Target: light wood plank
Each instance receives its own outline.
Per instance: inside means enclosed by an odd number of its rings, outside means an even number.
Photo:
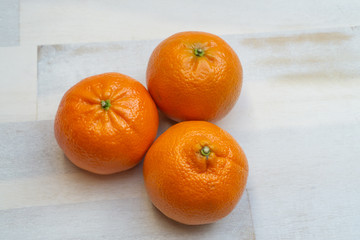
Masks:
[[[214,224],[202,226],[188,226],[174,222],[155,209],[148,198],[144,186],[142,174],[142,164],[125,172],[109,176],[101,176],[89,173],[74,166],[64,156],[57,144],[53,134],[53,121],[39,121],[35,122],[13,123],[0,124],[0,157],[1,161],[0,176],[0,239],[184,239],[254,239],[254,233],[248,197],[246,192],[237,206],[230,215]]]
[[[16,46],[19,45],[20,31],[19,21],[20,16],[19,15],[19,0],[1,0],[0,3],[0,47]]]
[[[248,157],[250,166],[249,191],[256,235],[257,239],[356,239],[360,237],[359,225],[360,195],[356,189],[359,184],[358,175],[360,153],[358,148],[360,119],[360,27],[349,28],[241,35],[229,35],[224,37],[238,54],[243,64],[244,72],[244,82],[242,94],[237,104],[227,117],[217,123],[235,137],[243,147]],[[53,117],[62,94],[72,85],[86,76],[111,70],[128,74],[145,83],[146,62],[153,48],[160,41],[141,41],[139,42],[127,42],[88,44],[78,44],[58,46],[43,46],[39,52],[39,118],[48,119]],[[107,59],[105,63],[98,59]]]
[[[243,0],[233,1],[229,0],[221,1],[214,0],[202,1],[185,0],[181,1],[170,1],[156,0],[152,1],[132,0],[125,0],[121,1],[111,0],[104,1],[90,0],[85,3],[80,0],[49,1],[45,0],[21,0],[21,42],[35,44],[49,44],[130,40],[159,39],[180,31],[192,30],[212,32],[218,34],[235,34],[259,32],[267,32],[324,28],[355,25],[360,23],[360,2],[356,0],[339,1],[335,0],[304,0],[299,2],[279,0],[275,0],[270,3],[266,0],[247,1]]]
[[[37,50],[36,46],[30,45],[29,46],[13,47],[0,47],[0,67],[1,77],[0,81],[1,85],[0,92],[0,122],[28,121],[36,119],[37,83]]]

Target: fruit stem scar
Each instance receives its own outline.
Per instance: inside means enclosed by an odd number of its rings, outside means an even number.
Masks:
[[[196,48],[195,50],[194,48],[194,54],[199,57],[201,57],[205,54],[204,50],[200,48]]]
[[[110,108],[111,104],[109,99],[107,100],[102,100],[101,102],[101,106],[104,110],[108,110]]]
[[[201,154],[202,155],[206,157],[207,160],[211,152],[209,147],[208,146],[204,146],[201,150],[200,152]]]

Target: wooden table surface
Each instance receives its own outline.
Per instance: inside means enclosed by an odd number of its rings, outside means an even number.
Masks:
[[[109,71],[117,71],[131,76],[144,83],[146,63],[153,47],[163,38],[175,32],[187,30],[204,30],[220,35],[235,49],[243,64],[244,72],[244,84],[242,94],[237,104],[228,116],[216,124],[230,132],[243,147],[249,159],[250,171],[249,181],[247,186],[255,235],[256,239],[360,239],[360,146],[360,27],[360,1],[311,1],[293,2],[276,0],[270,4],[266,1],[222,1],[174,2],[156,1],[144,3],[140,1],[87,1],[85,5],[82,1],[49,2],[44,0],[14,1],[5,0],[0,3],[0,70],[2,74],[0,94],[0,152],[1,159],[0,182],[0,239],[18,239],[16,226],[25,226],[23,232],[33,234],[27,239],[57,239],[50,230],[47,235],[37,236],[35,230],[40,228],[28,222],[21,222],[21,216],[28,216],[23,207],[30,206],[42,201],[49,206],[47,190],[38,192],[46,195],[33,196],[33,191],[22,195],[35,198],[14,198],[29,185],[34,192],[40,169],[31,168],[17,171],[15,165],[6,165],[10,159],[17,159],[20,165],[25,153],[8,146],[9,126],[26,126],[37,123],[15,123],[40,120],[39,123],[51,123],[60,97],[64,90],[82,78],[94,74]],[[88,230],[74,220],[68,231],[82,232],[81,239],[97,239],[93,222]],[[64,187],[56,199],[61,203],[78,201],[75,193]],[[146,237],[155,239],[163,237],[153,232],[174,231],[174,225],[167,230],[159,228],[148,232]],[[109,224],[109,239],[121,239],[120,235],[111,235],[117,226]],[[227,228],[212,237],[237,237],[225,233]],[[57,208],[42,208],[42,213],[56,213]],[[198,232],[189,231],[187,237],[201,237]],[[165,120],[160,132],[165,130],[171,124]],[[82,197],[98,198],[87,191]],[[69,206],[63,211],[74,212],[75,206]],[[98,64],[101,58],[108,58],[108,63]],[[13,216],[19,217],[18,222],[8,221]],[[81,205],[78,209],[93,207],[96,214],[96,207]],[[51,228],[56,233],[60,233],[65,229]],[[64,234],[62,239],[71,239],[71,234]],[[32,211],[35,221],[37,211]],[[11,134],[17,134],[16,127]],[[23,142],[18,146],[28,146]],[[46,233],[47,226],[41,228]]]

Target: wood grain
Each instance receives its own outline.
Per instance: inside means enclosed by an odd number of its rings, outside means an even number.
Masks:
[[[43,119],[52,119],[53,115],[45,111],[37,115],[36,102],[36,45],[86,42],[152,39],[164,38],[178,31],[199,30],[221,34],[261,32],[274,32],[270,33],[225,37],[237,51],[244,65],[245,80],[242,95],[234,110],[224,119],[216,124],[231,132],[246,150],[250,163],[250,174],[249,185],[257,239],[360,239],[360,215],[358,183],[359,174],[358,129],[360,119],[359,88],[359,27],[349,27],[359,24],[360,1],[352,0],[284,1],[229,1],[188,1],[168,4],[161,1],[109,1],[103,2],[92,0],[86,2],[69,0],[55,2],[43,0],[22,0],[19,7],[20,13],[12,11],[18,1],[0,1],[0,70],[2,74],[0,94],[0,122],[34,120],[38,115]],[[7,208],[19,204],[31,205],[41,199],[50,199],[57,194],[33,197],[6,201],[17,185],[12,185],[10,180],[23,184],[27,188],[30,184],[50,181],[56,190],[58,186],[46,176],[35,178],[36,174],[43,175],[48,169],[37,161],[38,168],[31,168],[31,162],[26,162],[27,157],[18,149],[11,154],[15,168],[22,167],[32,169],[34,175],[24,170],[17,172],[7,168],[2,154],[0,161],[0,183],[6,183],[0,192],[0,207]],[[87,67],[87,72],[78,67],[69,74],[69,68],[57,72],[61,77],[58,81],[77,81],[94,70],[120,71],[133,75],[143,82],[146,55],[137,55],[147,41],[138,43],[137,48],[120,43],[120,47],[131,48],[133,52],[119,54],[109,61],[101,56]],[[53,231],[57,222],[40,216],[55,216],[58,210],[49,206],[48,210],[39,210],[41,206],[31,213],[19,210],[15,213],[0,213],[0,239],[8,239],[3,233],[10,233],[18,239],[17,228],[26,235],[19,238],[40,238],[47,235],[46,227]],[[65,181],[57,175],[72,176],[67,180],[80,177],[71,168],[56,166],[56,181]],[[0,146],[0,154],[8,148],[6,138],[12,137],[0,131],[0,139],[5,139]],[[34,223],[21,221],[13,228],[11,224],[18,218],[31,215]],[[78,238],[88,239],[95,232],[82,229]],[[44,100],[56,108],[57,96],[48,95]],[[69,188],[69,205],[77,204],[73,188]],[[69,233],[81,224],[67,218]],[[102,68],[103,61],[118,64],[119,68]],[[160,133],[173,123],[163,118]],[[40,232],[31,231],[39,223],[45,224]],[[59,202],[67,201],[67,195],[60,194]],[[7,46],[20,43],[20,47],[4,47],[4,38]],[[66,235],[58,227],[56,231],[61,236]],[[16,17],[20,14],[20,24],[16,25]],[[96,198],[88,191],[87,197]],[[293,30],[287,33],[277,31]],[[127,55],[137,57],[132,60]],[[22,173],[29,176],[21,178]],[[128,67],[134,68],[127,72]],[[78,44],[83,47],[88,44]]]
[[[22,46],[18,47],[0,47],[0,72],[2,76],[0,80],[1,85],[0,90],[0,122],[11,122],[30,121],[36,119],[37,99],[37,48],[34,46]]]
[[[144,187],[142,173],[142,164],[125,172],[109,176],[100,176],[86,172],[76,167],[68,161],[57,144],[53,134],[53,121],[38,121],[36,122],[12,123],[0,124],[0,157],[1,161],[0,176],[0,239],[184,239],[254,239],[254,232],[248,198],[246,191],[235,209],[230,215],[216,223],[202,226],[188,226],[174,222],[166,217],[153,206],[148,198]]]
[[[238,102],[230,114],[216,124],[231,133],[243,147],[249,159],[250,171],[248,188],[257,239],[358,239],[360,235],[359,218],[360,214],[360,195],[358,191],[360,154],[358,145],[360,141],[360,27],[350,27],[349,28],[257,34],[223,36],[239,55],[244,69],[244,83],[242,93]],[[111,70],[128,74],[145,83],[146,63],[152,49],[159,41],[142,41],[138,42],[128,42],[64,45],[60,46],[43,46],[39,50],[39,119],[52,118],[62,94],[69,87],[85,76]]]
[[[26,91],[21,91],[21,108],[11,108],[5,101],[19,95],[17,89],[23,86],[36,85],[36,68],[32,66],[36,61],[36,57],[24,57],[24,47],[36,52],[36,46],[46,44],[82,43],[89,42],[130,40],[157,39],[164,38],[176,32],[188,30],[208,31],[217,34],[236,34],[260,32],[275,32],[282,31],[327,28],[345,26],[353,26],[360,23],[360,0],[319,0],[315,2],[311,0],[304,0],[297,3],[280,0],[272,1],[270,8],[267,0],[245,1],[228,1],[224,2],[215,0],[205,1],[183,1],[176,3],[166,4],[160,0],[154,0],[149,2],[129,0],[118,1],[114,0],[101,1],[91,0],[84,2],[80,0],[49,1],[45,0],[1,0],[0,5],[0,39],[8,39],[10,31],[12,40],[17,33],[16,45],[21,47],[0,47],[0,70],[2,74],[1,83],[7,83],[2,85],[0,101],[0,122],[17,121],[30,121],[35,119],[36,113],[33,102],[36,102],[36,91],[32,88]],[[199,14],[197,9],[201,9],[205,14]],[[16,59],[15,63],[8,59]]]
[[[40,45],[50,44],[78,43],[129,40],[139,40],[164,38],[177,32],[191,30],[211,32],[219,35],[230,34],[237,34],[261,32],[272,32],[348,26],[352,26],[360,23],[360,2],[356,0],[339,1],[335,0],[305,0],[298,2],[279,0],[273,0],[270,5],[267,0],[246,1],[242,0],[233,1],[229,0],[219,1],[215,0],[199,1],[188,0],[167,2],[159,0],[148,1],[136,0],[109,0],[105,2],[94,0],[88,0],[85,5],[82,0],[64,0],[57,2],[42,0],[21,0],[21,42]]]
[[[20,20],[19,11],[19,0],[1,0],[0,5],[0,47],[4,47],[15,46],[19,45],[20,33],[20,28],[19,24]]]

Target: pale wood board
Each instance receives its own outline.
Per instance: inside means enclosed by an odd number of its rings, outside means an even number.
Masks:
[[[29,58],[23,55],[30,49],[36,52],[37,45],[49,44],[128,40],[155,39],[164,38],[176,32],[190,30],[208,31],[217,34],[233,34],[326,28],[344,26],[352,26],[360,23],[360,0],[346,0],[342,1],[334,0],[305,0],[297,2],[280,0],[272,1],[270,5],[267,0],[239,0],[219,1],[215,0],[203,1],[167,1],[159,0],[145,1],[124,0],[120,1],[114,0],[101,1],[93,0],[86,1],[78,0],[49,1],[44,0],[2,0],[0,4],[0,38],[6,39],[7,44],[18,33],[18,39],[15,43],[21,47],[1,47],[0,54],[0,71],[2,75],[0,82],[4,83],[1,88],[0,105],[0,122],[19,121],[30,121],[35,119],[36,113],[33,102],[36,101],[36,91],[31,88],[21,92],[21,98],[27,101],[17,101],[13,96],[18,94],[17,89],[30,84],[35,85],[37,80],[36,75],[23,71],[29,69],[36,73],[36,68],[32,67],[36,61],[36,56]],[[19,108],[9,107],[7,99],[20,103]],[[11,65],[8,60],[9,56],[20,60]]]
[[[223,36],[238,54],[243,64],[244,72],[244,86],[242,95],[236,107],[224,121],[229,121],[229,124],[234,123],[232,115],[238,115],[244,112],[251,115],[252,121],[246,118],[239,118],[242,122],[238,125],[246,129],[271,128],[281,126],[294,126],[310,124],[314,124],[312,118],[298,118],[302,114],[309,114],[323,124],[347,121],[352,122],[357,120],[342,105],[344,100],[354,108],[359,99],[337,97],[329,98],[329,94],[346,94],[348,90],[356,91],[358,86],[359,64],[360,59],[359,48],[359,28],[353,28],[282,33],[239,35],[229,35]],[[145,76],[147,62],[152,51],[161,40],[137,41],[39,46],[38,55],[38,119],[53,119],[57,106],[64,92],[74,84],[85,77],[100,73],[114,71],[129,75],[146,85]],[[304,100],[307,102],[316,100],[316,104],[309,104],[299,108],[294,108],[294,104],[303,104]],[[280,114],[270,114],[275,108]],[[298,112],[288,113],[289,107]],[[331,104],[324,100],[329,100],[335,102]],[[320,112],[316,116],[312,115],[316,111]],[[332,114],[339,110],[342,114]],[[343,114],[349,117],[344,119]],[[287,101],[292,101],[291,106]],[[248,99],[252,101],[247,103]]]
[[[0,47],[0,72],[2,76],[0,80],[1,85],[0,90],[0,122],[9,122],[30,121],[36,119],[37,99],[37,48],[34,46],[21,46],[17,47]]]
[[[136,0],[108,0],[104,1],[92,0],[83,1],[75,0],[50,1],[45,0],[21,0],[21,42],[35,44],[55,44],[131,40],[161,39],[177,32],[191,30],[212,32],[219,35],[261,32],[267,32],[297,30],[350,26],[360,24],[360,1],[356,0],[312,0],[294,1],[272,0],[270,4],[268,0],[226,0],[220,1],[216,0],[198,1],[189,0],[175,1],[154,0],[150,1]]]
[[[20,123],[6,123],[0,124],[0,158],[1,162],[0,175],[0,239],[185,239],[254,239],[254,234],[248,197],[246,191],[235,209],[230,215],[216,223],[202,226],[187,226],[168,219],[153,206],[148,198],[144,187],[141,164],[128,171],[110,176],[101,176],[89,173],[76,167],[68,161],[57,144],[53,132],[53,121],[37,121]]]
[[[19,8],[19,0],[1,0],[0,5],[0,47],[16,46],[19,45],[20,31],[20,26],[19,21],[20,23]]]
[[[271,147],[273,139],[266,141],[267,149],[260,148],[256,137],[254,150],[245,142],[240,144],[246,147],[247,154],[255,161],[254,156],[260,159],[249,166],[257,170],[251,170],[249,186],[253,189],[251,196],[257,239],[359,239],[359,214],[358,188],[355,184],[359,175],[344,168],[351,158],[360,159],[357,149],[358,136],[348,133],[359,124],[358,81],[340,83],[337,79],[359,79],[358,72],[352,70],[359,65],[358,32],[352,32],[350,27],[360,23],[360,1],[356,0],[307,0],[299,2],[277,0],[270,3],[266,0],[244,1],[194,1],[174,3],[155,0],[147,3],[129,0],[121,1],[111,0],[103,2],[92,0],[84,2],[80,0],[53,1],[39,0],[21,0],[20,5],[20,47],[0,47],[0,70],[2,74],[0,94],[0,122],[34,120],[36,115],[36,45],[45,44],[148,39],[160,39],[178,31],[191,30],[201,30],[219,34],[261,32],[271,32],[285,30],[296,30],[289,35],[303,34],[300,30],[343,26],[347,28],[334,30],[352,35],[352,40],[339,44],[332,38],[316,43],[308,38],[297,44],[282,44],[271,37],[282,36],[283,33],[253,35],[248,37],[260,39],[254,58],[259,60],[247,65],[254,70],[244,69],[246,78],[254,76],[259,79],[266,79],[266,83],[249,84],[245,81],[241,101],[229,116],[218,124],[235,135],[244,135],[239,129],[264,132],[281,128],[284,133],[291,129],[304,129],[308,139],[314,137],[320,138],[308,151],[318,153],[309,160],[317,164],[318,155],[328,157],[330,163],[325,170],[335,169],[332,177],[336,183],[334,189],[342,188],[335,194],[326,194],[332,186],[331,179],[306,176],[306,167],[297,166],[304,179],[296,179],[296,187],[292,189],[294,169],[286,170],[287,164],[283,164],[291,150],[281,154]],[[12,7],[18,1],[0,1],[0,9],[10,16],[5,19],[0,16],[0,38],[4,38],[10,30],[12,45],[16,28],[14,24],[18,21]],[[324,139],[311,131],[321,125],[332,135]],[[320,186],[316,188],[316,195],[302,190],[315,181]],[[339,137],[354,150],[339,146],[338,142],[330,141]],[[270,165],[270,159],[277,159],[279,169],[266,170]],[[306,42],[319,48],[313,52],[304,47],[296,48]],[[284,149],[293,149],[294,145],[285,141],[273,144],[277,146],[285,145]],[[280,77],[285,68],[293,69],[291,76]],[[301,207],[292,203],[300,197],[306,199]],[[326,148],[335,149],[336,155],[326,155]],[[320,153],[316,152],[317,145],[327,146]],[[310,69],[326,74],[307,74]],[[274,186],[259,188],[267,181]],[[311,56],[300,61],[295,56]],[[285,179],[279,186],[275,184],[277,179]],[[162,131],[172,123],[164,122]],[[267,156],[254,155],[253,151],[260,155],[266,152]],[[307,143],[294,141],[301,146]],[[272,70],[274,77],[267,77]],[[276,188],[276,199],[272,194]],[[242,57],[242,62],[246,64],[246,59]],[[323,201],[325,195],[330,199]],[[263,135],[261,139],[269,139]],[[264,57],[259,56],[265,51]],[[237,122],[232,119],[237,116]],[[270,37],[270,44],[266,39]],[[351,128],[346,130],[343,126]]]
[[[360,30],[357,26],[348,28],[241,35],[229,35],[223,36],[238,54],[243,64],[244,72],[244,82],[242,94],[237,104],[227,117],[217,123],[235,137],[243,147],[249,158],[250,173],[248,186],[256,236],[257,239],[356,239],[360,237],[360,228],[358,224],[360,216],[360,194],[356,190],[359,183],[359,164],[360,86]],[[39,48],[39,62],[38,115],[39,119],[49,119],[53,117],[62,94],[72,85],[84,77],[107,71],[117,71],[131,76],[145,84],[146,64],[152,50],[160,41],[143,41],[43,46]]]

